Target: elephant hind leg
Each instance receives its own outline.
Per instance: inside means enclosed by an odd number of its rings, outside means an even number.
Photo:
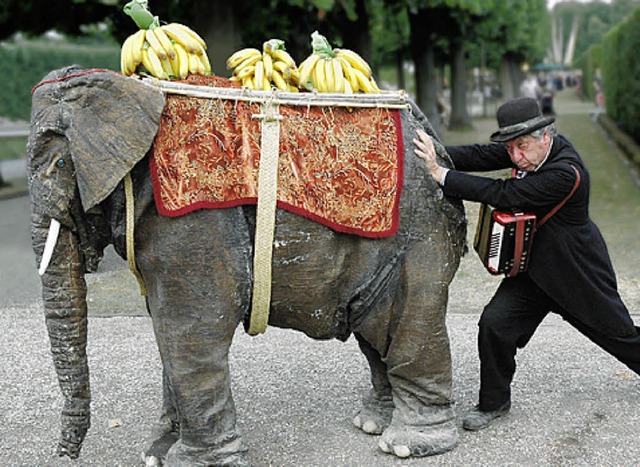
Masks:
[[[355,415],[353,419],[354,425],[366,433],[377,435],[382,433],[390,424],[394,407],[391,387],[387,375],[387,368],[380,355],[360,334],[354,333],[361,350],[367,359],[371,373],[372,390],[362,399],[362,407]]]

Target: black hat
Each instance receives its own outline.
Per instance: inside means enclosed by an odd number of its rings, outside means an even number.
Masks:
[[[540,107],[536,99],[527,97],[513,99],[500,106],[497,111],[497,118],[499,130],[490,136],[491,141],[496,142],[503,142],[511,140],[523,135],[527,135],[538,129],[547,126],[555,121],[555,117],[543,117]]]

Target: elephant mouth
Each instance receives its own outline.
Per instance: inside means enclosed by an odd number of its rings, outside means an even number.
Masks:
[[[40,265],[38,271],[39,275],[42,276],[46,271],[51,261],[52,256],[55,249],[60,231],[60,222],[53,218],[52,217],[50,224],[46,240]]]

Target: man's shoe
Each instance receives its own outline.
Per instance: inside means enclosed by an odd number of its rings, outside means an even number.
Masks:
[[[477,431],[488,427],[492,424],[493,420],[508,413],[510,409],[510,400],[497,409],[492,411],[481,411],[477,405],[472,411],[467,414],[463,420],[463,428],[472,431]]]

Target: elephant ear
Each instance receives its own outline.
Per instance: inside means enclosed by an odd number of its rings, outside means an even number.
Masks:
[[[62,109],[62,117],[76,174],[79,191],[83,207],[86,211],[103,201],[115,188],[124,177],[149,151],[157,132],[165,101],[162,91],[133,78],[129,78],[107,70],[88,70],[80,71],[76,69],[59,82],[58,96]]]

